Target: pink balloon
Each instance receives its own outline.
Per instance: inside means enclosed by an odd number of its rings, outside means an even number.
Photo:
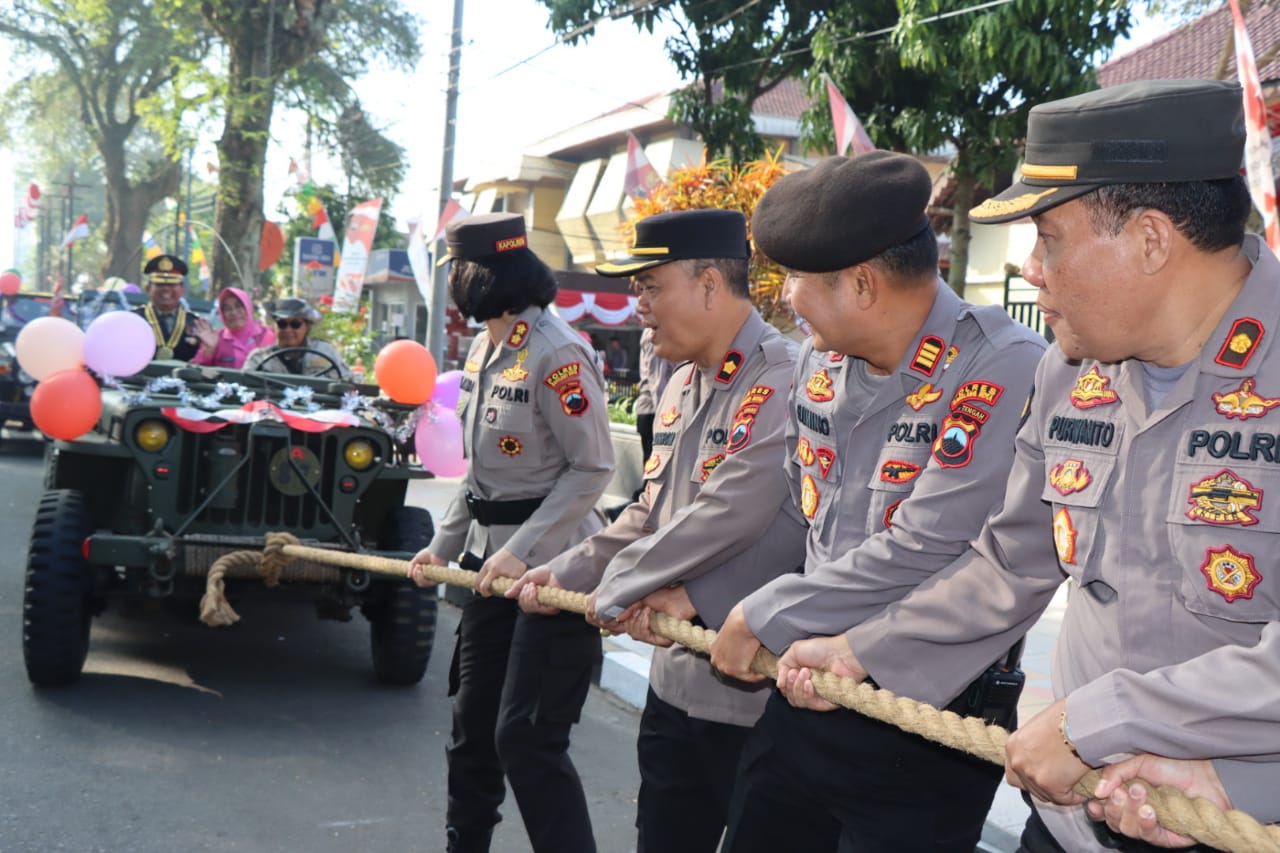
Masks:
[[[464,372],[457,370],[451,370],[437,376],[434,390],[431,402],[451,411],[456,410],[458,400],[460,392],[460,383]]]
[[[102,376],[125,377],[138,373],[153,359],[156,348],[154,334],[148,323],[140,316],[127,311],[115,311],[101,314],[89,325],[84,338],[84,364],[93,371]]]
[[[17,358],[22,369],[38,381],[60,371],[80,368],[83,364],[84,332],[71,321],[58,317],[45,316],[29,321],[20,331],[15,342]]]
[[[462,425],[453,410],[430,403],[427,410],[418,421],[415,433],[415,450],[424,468],[441,477],[459,477],[466,473],[467,466],[463,450]]]

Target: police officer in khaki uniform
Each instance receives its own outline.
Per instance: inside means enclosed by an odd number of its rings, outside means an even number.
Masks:
[[[747,597],[730,613],[712,647],[712,664],[732,677],[751,678],[749,663],[761,644],[779,654],[796,640],[841,631],[879,613],[961,553],[999,502],[1012,459],[1012,446],[1045,342],[995,306],[977,307],[962,302],[937,276],[937,245],[924,213],[932,185],[924,166],[907,155],[878,151],[851,158],[833,157],[777,181],[761,199],[752,221],[759,248],[789,271],[786,287],[791,305],[812,330],[793,375],[786,469],[795,501],[810,524],[804,574],[783,575]],[[725,849],[732,851],[824,850],[895,851],[973,851],[1000,777],[998,769],[851,712],[823,714],[795,709],[774,692],[746,747]],[[961,714],[997,716],[965,682],[938,701]]]
[[[185,293],[185,276],[188,270],[184,260],[170,255],[160,255],[148,261],[143,270],[146,280],[146,292],[151,300],[133,312],[143,317],[151,328],[156,344],[155,358],[188,361],[195,356],[199,349],[198,327],[204,321],[187,311],[180,302]]]
[[[1145,793],[1115,783],[1139,772],[1151,782],[1173,784],[1272,822],[1280,819],[1280,569],[1275,556],[1280,507],[1265,494],[1280,487],[1280,347],[1280,262],[1258,237],[1244,232],[1251,202],[1239,169],[1244,138],[1241,91],[1234,84],[1191,80],[1143,82],[1105,89],[1032,108],[1022,181],[970,213],[973,221],[996,223],[1031,216],[1039,237],[1023,269],[1058,340],[1038,367],[1035,399],[1018,446],[1004,506],[965,555],[891,609],[837,637],[797,644],[783,661],[796,701],[812,703],[808,686],[791,673],[826,662],[856,677],[866,670],[883,687],[928,702],[942,702],[1033,623],[1065,576],[1070,579],[1068,605],[1055,650],[1053,703],[1008,740],[1008,777],[1036,797],[1022,843],[1027,852],[1135,849],[1089,818],[1107,817],[1115,828],[1163,845],[1189,842],[1157,828],[1143,808]],[[1071,789],[1089,766],[1110,765],[1099,801],[1083,806]]]
[[[632,258],[596,267],[602,275],[633,276],[638,312],[652,335],[656,356],[680,363],[659,400],[653,450],[646,463],[644,492],[608,528],[526,576],[528,582],[595,592],[595,610],[603,620],[623,622],[635,637],[662,645],[654,654],[638,743],[641,780],[637,820],[639,853],[714,853],[722,835],[741,746],[768,698],[761,686],[716,679],[706,659],[650,634],[647,623],[653,610],[717,628],[736,601],[779,574],[799,567],[804,555],[804,522],[790,501],[782,468],[788,393],[796,346],[763,320],[750,303],[747,270],[749,253],[744,216],[732,210],[694,210],[659,214],[638,222]],[[525,608],[539,610],[530,585],[520,602]]]
[[[462,314],[486,323],[467,356],[459,401],[469,471],[430,545],[415,557],[410,576],[425,585],[418,563],[441,565],[466,553],[482,561],[477,594],[463,609],[450,675],[450,692],[454,697],[452,738],[447,748],[449,768],[447,821],[450,853],[486,852],[505,792],[504,773],[514,793],[534,850],[543,853],[596,850],[582,786],[568,752],[570,728],[579,717],[600,652],[598,630],[575,615],[535,616],[520,613],[515,602],[489,595],[491,582],[498,576],[519,577],[529,565],[540,565],[604,526],[593,506],[611,478],[613,462],[602,377],[592,354],[575,331],[547,309],[557,290],[552,272],[528,249],[524,219],[516,214],[491,214],[456,220],[447,229],[451,297]]]

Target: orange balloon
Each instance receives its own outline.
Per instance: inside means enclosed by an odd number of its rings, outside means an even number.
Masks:
[[[88,432],[97,424],[102,408],[101,394],[97,382],[81,367],[56,372],[46,377],[37,384],[30,401],[30,412],[35,425],[49,437],[72,441]]]
[[[437,369],[434,359],[425,347],[413,340],[397,340],[384,346],[377,356],[374,365],[374,377],[380,387],[391,399],[404,404],[419,405],[430,400],[434,391]]]
[[[264,220],[260,240],[259,272],[265,271],[275,264],[281,256],[284,245],[284,238],[281,230],[277,224]]]

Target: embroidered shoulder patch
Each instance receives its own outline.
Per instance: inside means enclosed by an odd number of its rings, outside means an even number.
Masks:
[[[1242,381],[1236,390],[1226,393],[1214,393],[1212,397],[1217,412],[1229,419],[1236,418],[1243,420],[1263,417],[1272,409],[1280,405],[1280,398],[1266,398],[1254,392],[1255,379],[1251,378]]]
[[[1233,325],[1215,358],[1215,362],[1224,366],[1241,369],[1248,363],[1265,333],[1265,329],[1257,319],[1247,317],[1236,320]]]
[[[580,384],[581,368],[580,362],[571,362],[553,370],[542,382],[556,392],[559,396],[563,412],[570,416],[581,416],[589,409],[589,402]]]
[[[1102,376],[1096,365],[1078,378],[1076,386],[1069,395],[1073,406],[1080,409],[1087,409],[1117,402],[1119,398],[1117,393],[1109,387],[1111,382],[1110,377]]]
[[[1250,599],[1256,586],[1260,583],[1262,577],[1256,568],[1253,556],[1235,550],[1229,544],[1220,549],[1206,549],[1205,560],[1200,567],[1207,580],[1208,589],[1220,595],[1229,603],[1238,598]]]
[[[744,360],[744,356],[741,352],[734,350],[730,350],[725,356],[715,378],[715,381],[723,384],[729,384]]]
[[[732,454],[746,447],[750,439],[751,430],[761,405],[771,397],[775,391],[771,386],[753,386],[744,396],[735,415],[730,428],[729,442],[725,449],[727,453]]]
[[[914,356],[911,365],[912,369],[926,376],[932,376],[936,368],[940,356],[943,352],[944,341],[937,336],[927,335],[921,339]]]
[[[933,456],[942,468],[966,467],[972,460],[974,443],[980,435],[980,425],[965,415],[954,410],[942,420],[938,436],[933,445]]]

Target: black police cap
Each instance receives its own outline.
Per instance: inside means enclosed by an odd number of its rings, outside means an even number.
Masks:
[[[144,267],[143,272],[148,278],[149,282],[162,283],[181,283],[188,272],[187,265],[182,259],[172,255],[162,254],[151,259]]]
[[[865,262],[910,239],[930,226],[925,211],[932,192],[932,181],[923,164],[906,154],[875,150],[852,157],[833,156],[821,160],[811,168],[785,175],[770,187],[758,203],[752,218],[753,238],[758,248],[769,258],[785,268],[805,272],[833,272]]]
[[[1159,80],[1124,84],[1034,106],[1029,112],[1025,158],[1020,179],[1008,189],[969,211],[970,220],[981,223],[1002,223],[1039,213],[1110,184],[1185,182],[1230,178],[1240,171],[1245,135],[1241,89],[1236,83],[1207,80]]]
[[[635,241],[626,258],[597,265],[596,273],[611,277],[631,276],[646,269],[677,260],[693,259],[750,258],[750,248],[747,238],[745,217],[739,212],[719,209],[699,209],[668,212],[647,217],[636,223]]]
[[[502,256],[515,251],[528,250],[528,242],[525,221],[522,215],[513,213],[493,213],[465,217],[451,221],[446,230],[446,243],[448,254],[440,259],[440,264],[453,260],[478,260]]]

